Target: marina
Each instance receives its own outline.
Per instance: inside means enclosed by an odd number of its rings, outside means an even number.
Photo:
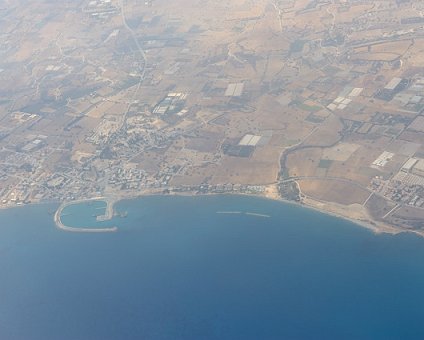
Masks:
[[[66,209],[73,206],[86,204],[89,206],[96,202],[104,202],[105,206],[94,207],[93,211],[104,209],[104,214],[98,215],[95,213],[90,216],[95,217],[96,222],[110,221],[113,217],[113,210],[114,200],[101,197],[97,197],[92,199],[86,200],[80,200],[63,203],[57,210],[54,216],[54,220],[56,225],[58,229],[69,232],[90,233],[116,232],[118,228],[114,226],[108,227],[91,227],[93,226],[76,227],[65,225],[62,220],[63,217],[72,217],[72,214],[68,212],[65,212]]]

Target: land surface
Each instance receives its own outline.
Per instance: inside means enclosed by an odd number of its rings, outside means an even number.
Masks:
[[[376,230],[424,233],[424,2],[413,0],[358,1],[284,0],[187,1],[85,0],[56,3],[49,1],[5,1],[0,9],[0,208],[53,200],[65,202],[96,197],[132,197],[144,194],[188,194],[230,193],[258,195],[300,203],[364,223]]]

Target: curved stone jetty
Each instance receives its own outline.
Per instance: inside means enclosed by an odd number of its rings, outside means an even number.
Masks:
[[[59,229],[70,232],[97,233],[112,232],[116,232],[119,228],[115,227],[97,228],[71,227],[64,225],[61,220],[62,211],[68,206],[96,200],[100,200],[105,201],[107,205],[106,208],[105,215],[99,216],[97,218],[98,221],[105,221],[111,219],[113,216],[113,200],[108,199],[103,197],[98,197],[96,198],[79,200],[63,203],[57,210],[54,216],[54,220],[57,227]]]

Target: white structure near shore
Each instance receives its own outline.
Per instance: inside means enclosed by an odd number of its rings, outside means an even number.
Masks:
[[[113,206],[114,202],[113,200],[101,197],[96,197],[98,198],[87,199],[68,202],[63,203],[57,210],[54,216],[54,220],[57,227],[59,229],[70,232],[96,233],[111,232],[117,232],[117,227],[96,228],[74,227],[67,226],[62,223],[61,218],[62,213],[64,209],[68,206],[76,204],[80,204],[85,202],[94,201],[105,201],[107,205],[106,208],[105,214],[97,217],[97,221],[103,221],[110,220],[113,216]]]

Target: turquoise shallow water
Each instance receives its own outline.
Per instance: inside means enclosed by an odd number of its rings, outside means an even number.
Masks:
[[[119,227],[116,233],[92,234],[63,232],[54,227],[52,212],[58,206],[50,205],[31,206],[0,211],[0,339],[424,339],[424,240],[412,235],[376,235],[351,223],[306,209],[263,199],[235,196],[210,196],[206,197],[148,197],[117,203],[116,210],[128,213],[127,217],[105,222]],[[89,206],[72,207],[68,223],[74,226],[87,226],[87,218],[96,225]],[[217,214],[216,211],[240,211],[240,214]],[[265,214],[270,218],[244,214],[245,212]]]
[[[66,206],[62,211],[61,216],[61,220],[64,225],[68,226],[86,228],[101,228],[109,226],[111,223],[111,221],[97,221],[97,216],[101,216],[105,214],[106,210],[107,202],[100,200],[95,200],[89,201],[83,204],[74,204]]]

